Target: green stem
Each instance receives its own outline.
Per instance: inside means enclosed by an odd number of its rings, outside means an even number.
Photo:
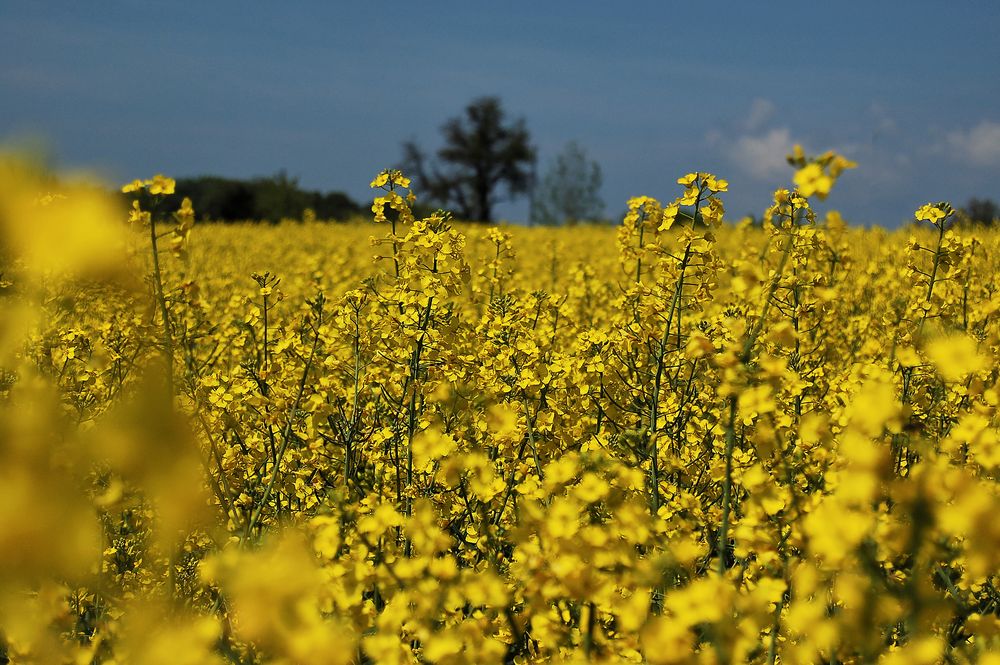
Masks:
[[[306,382],[314,360],[319,339],[319,326],[317,325],[310,354],[304,369],[299,385],[296,399],[289,414],[283,434],[283,440],[274,465],[271,476],[260,501],[245,528],[244,539],[246,541],[260,521],[264,509],[272,493],[280,471],[280,464],[291,440],[291,432],[294,415],[298,409],[305,389]]]
[[[155,296],[159,307],[163,326],[162,334],[163,352],[166,365],[166,374],[168,389],[172,401],[173,395],[173,341],[170,326],[169,312],[166,303],[159,257],[156,229],[155,215],[150,213],[150,237],[152,252]]]

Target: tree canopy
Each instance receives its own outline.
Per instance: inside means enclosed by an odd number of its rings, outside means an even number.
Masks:
[[[197,216],[202,220],[228,222],[245,220],[277,222],[283,219],[302,219],[308,209],[319,219],[343,220],[363,214],[365,209],[342,192],[322,192],[302,189],[295,177],[289,177],[283,170],[272,176],[244,180],[213,176],[203,176],[177,179],[175,193],[171,197],[178,203],[184,196],[192,199]]]
[[[450,119],[440,128],[444,143],[431,159],[414,141],[404,143],[402,169],[414,179],[418,192],[440,206],[453,208],[459,217],[472,221],[493,222],[496,203],[527,193],[532,183],[535,153],[523,118],[508,122],[498,97],[482,97],[472,101],[460,116]]]

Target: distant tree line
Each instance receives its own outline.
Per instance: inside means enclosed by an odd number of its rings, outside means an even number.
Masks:
[[[551,225],[601,221],[606,223],[600,192],[602,180],[599,164],[590,160],[582,147],[571,141],[551,164],[549,170],[540,179],[535,170],[536,152],[523,118],[509,120],[498,97],[481,97],[470,102],[459,116],[449,119],[441,128],[443,146],[429,154],[413,141],[404,142],[401,167],[411,178],[419,198],[413,212],[425,217],[438,208],[451,209],[459,220],[493,223],[497,204],[526,195],[531,199],[530,223]],[[212,176],[177,178],[175,194],[168,197],[167,206],[177,207],[185,196],[191,198],[199,220],[224,222],[300,220],[308,216],[323,220],[341,220],[369,216],[369,210],[341,192],[322,192],[300,188],[298,180],[281,170],[274,176],[240,179]]]
[[[277,223],[283,219],[303,220],[307,210],[311,210],[317,219],[342,221],[364,214],[364,208],[342,192],[324,192],[302,189],[296,179],[282,171],[272,176],[245,180],[213,176],[203,176],[177,179],[176,191],[167,204],[177,206],[184,197],[192,199],[198,220],[229,222],[249,220]]]
[[[413,212],[425,217],[438,207],[453,210],[458,219],[493,223],[497,204],[527,194],[531,200],[530,224],[560,225],[584,222],[608,222],[600,194],[602,179],[601,167],[589,158],[584,148],[575,142],[568,143],[540,177],[535,171],[537,153],[523,118],[509,120],[498,97],[481,97],[470,102],[461,114],[448,120],[441,128],[443,143],[435,152],[427,152],[414,141],[404,142],[400,166],[411,178],[419,198]],[[183,196],[192,198],[198,219],[227,222],[246,220],[274,222],[307,217],[341,221],[357,217],[369,218],[369,210],[341,191],[323,192],[300,188],[298,180],[281,171],[272,176],[244,180],[214,176],[178,179],[173,204],[178,206]],[[968,225],[1000,225],[1000,208],[991,199],[973,199],[959,211],[959,222]],[[700,226],[703,221],[684,211],[679,212],[676,224]]]
[[[1000,225],[1000,206],[990,199],[982,199],[972,198],[961,210],[961,215],[960,219],[974,225],[988,225],[995,226]]]

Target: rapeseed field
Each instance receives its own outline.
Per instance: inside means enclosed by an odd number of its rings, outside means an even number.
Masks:
[[[1000,663],[1000,521],[998,507],[1000,370],[1000,232],[969,228],[948,204],[915,201],[913,227],[893,232],[851,227],[836,213],[813,213],[851,163],[832,152],[815,158],[796,151],[790,188],[777,190],[760,225],[725,217],[726,180],[700,171],[679,177],[674,201],[633,198],[621,225],[532,228],[466,224],[443,211],[418,219],[408,178],[396,170],[376,174],[371,219],[352,223],[286,222],[276,226],[195,224],[198,201],[167,205],[175,181],[160,175],[126,184],[130,210],[92,182],[61,180],[15,156],[0,163],[0,662],[73,664],[350,663]]]

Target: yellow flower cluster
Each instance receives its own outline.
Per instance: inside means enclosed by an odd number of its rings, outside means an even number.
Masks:
[[[828,151],[817,157],[813,158],[807,157],[800,145],[795,145],[792,154],[787,156],[788,163],[797,169],[793,181],[801,195],[807,197],[814,195],[821,200],[827,197],[836,181],[846,169],[856,168],[857,164],[832,151]]]
[[[142,180],[137,179],[122,186],[121,193],[135,193],[143,191],[147,191],[152,195],[169,195],[175,193],[176,181],[161,174],[157,174],[150,179]]]
[[[621,228],[489,228],[414,214],[409,179],[389,170],[373,179],[375,225],[193,226],[195,201],[164,212],[174,182],[162,175],[124,187],[139,197],[130,214],[81,184],[63,184],[11,157],[0,165],[0,285],[0,661],[19,663],[686,663],[998,663],[1000,599],[1000,429],[1000,296],[992,279],[1000,266],[1000,232],[962,232],[946,204],[928,204],[915,214],[925,225],[897,232],[848,228],[836,212],[822,218],[810,206],[850,164],[833,154],[810,160],[799,154],[794,190],[778,190],[761,227],[723,224],[726,181],[702,171],[685,175],[675,200],[631,199]],[[80,246],[40,248],[22,229],[72,230]]]

